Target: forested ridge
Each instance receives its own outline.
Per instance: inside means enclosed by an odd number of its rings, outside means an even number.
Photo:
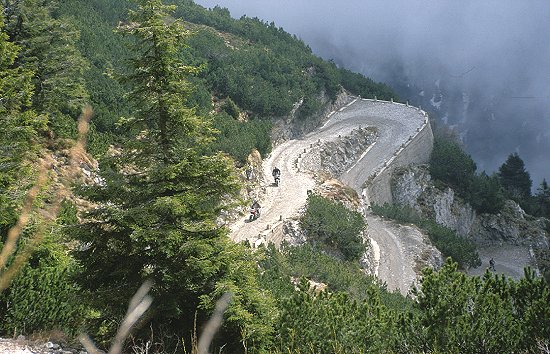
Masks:
[[[422,283],[407,297],[389,292],[375,279],[364,274],[359,267],[361,215],[313,194],[301,223],[309,238],[304,246],[265,247],[256,251],[228,239],[228,230],[220,224],[220,215],[226,215],[239,201],[240,180],[237,171],[254,148],[264,155],[271,150],[271,122],[297,109],[296,118],[306,120],[317,113],[343,89],[364,97],[392,98],[391,88],[317,58],[306,44],[274,25],[250,18],[232,19],[226,9],[207,10],[185,0],[165,4],[160,0],[74,0],[57,2],[42,0],[4,0],[0,24],[0,337],[62,332],[68,342],[76,342],[78,333],[87,333],[99,348],[108,349],[125,317],[131,297],[144,284],[150,284],[151,304],[124,345],[125,352],[197,352],[197,340],[223,294],[232,296],[210,348],[213,352],[240,353],[481,352],[543,352],[550,344],[550,291],[546,281],[529,270],[520,282],[487,272],[483,277],[467,277],[450,258],[439,271],[424,269]],[[81,179],[75,171],[91,165],[84,148],[100,163],[91,180]],[[510,169],[501,169],[502,183],[520,199],[526,186],[505,179]],[[312,291],[307,280],[327,284],[325,292]],[[505,166],[522,170],[515,157]]]

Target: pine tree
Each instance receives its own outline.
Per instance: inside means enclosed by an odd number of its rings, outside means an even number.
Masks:
[[[38,118],[31,108],[31,104],[33,95],[32,72],[15,65],[15,61],[21,49],[9,40],[4,27],[4,16],[0,13],[0,235],[5,235],[5,232],[14,221],[18,204],[24,193],[24,189],[21,185],[23,172],[23,162],[34,150],[34,142],[38,132],[44,128],[43,121]]]
[[[488,176],[484,171],[474,177],[471,190],[468,197],[469,201],[476,210],[481,213],[491,213],[496,214],[501,210],[505,203],[505,198],[503,190],[498,178],[496,175]]]
[[[83,266],[79,281],[92,294],[96,307],[100,312],[98,328],[109,318],[122,318],[131,295],[145,279],[152,279],[155,285],[152,291],[154,298],[153,308],[147,319],[157,335],[185,339],[189,343],[196,311],[199,329],[213,307],[214,302],[227,290],[234,294],[219,341],[234,350],[245,342],[255,342],[259,349],[263,346],[271,328],[269,296],[261,293],[256,283],[256,267],[241,245],[234,244],[227,238],[227,230],[217,223],[220,213],[230,207],[229,201],[237,194],[237,185],[231,161],[221,154],[205,155],[208,145],[213,139],[213,131],[208,121],[196,115],[194,111],[183,104],[191,89],[187,77],[197,70],[180,62],[180,52],[184,42],[190,35],[181,22],[171,16],[175,6],[163,5],[160,0],[141,0],[130,14],[129,22],[119,27],[119,31],[134,38],[136,57],[130,61],[129,73],[121,78],[131,89],[129,95],[136,108],[135,116],[123,118],[121,125],[136,136],[100,164],[104,184],[83,191],[97,206],[73,234],[84,246],[74,254]],[[113,326],[106,331],[112,335]],[[142,335],[150,334],[147,328]]]
[[[33,72],[32,82],[34,86],[34,94],[32,100],[34,109],[39,114],[48,119],[50,128],[58,137],[75,137],[76,131],[75,121],[88,97],[85,87],[83,73],[87,69],[88,64],[77,48],[76,43],[80,37],[78,31],[67,21],[53,17],[51,13],[55,10],[56,1],[46,0],[4,0],[4,8],[6,15],[6,29],[12,41],[19,45],[21,49],[15,61],[17,65]]]
[[[504,276],[498,276],[487,271],[483,277],[470,277],[457,271],[457,264],[448,259],[438,272],[428,268],[423,271],[420,289],[413,291],[418,303],[418,311],[414,316],[420,315],[420,324],[411,335],[420,337],[419,343],[423,347],[409,350],[415,352],[463,352],[467,353],[480,352],[494,353],[515,352],[529,352],[536,351],[538,341],[545,340],[550,334],[550,289],[544,279],[535,276],[533,271],[526,269],[524,278],[517,282]]]
[[[436,136],[434,142],[434,146],[430,161],[430,173],[432,177],[451,185],[456,191],[462,195],[467,194],[471,189],[477,166],[470,156],[465,153],[457,142],[448,137]]]
[[[529,173],[526,171],[524,163],[517,153],[514,153],[509,155],[507,159],[499,168],[498,176],[502,185],[512,198],[516,198],[520,200],[525,199],[531,196],[531,190],[532,182]]]

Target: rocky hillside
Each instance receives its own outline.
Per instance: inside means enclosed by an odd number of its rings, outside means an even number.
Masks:
[[[438,223],[454,230],[460,235],[474,240],[479,246],[510,245],[524,246],[536,249],[548,249],[549,243],[547,231],[545,226],[548,220],[544,218],[535,218],[525,213],[518,204],[510,200],[506,201],[504,208],[497,214],[478,214],[470,205],[459,198],[451,188],[440,189],[434,184],[426,166],[417,166],[398,170],[394,175],[392,182],[392,191],[394,200],[398,204],[412,208],[425,217],[433,218]]]

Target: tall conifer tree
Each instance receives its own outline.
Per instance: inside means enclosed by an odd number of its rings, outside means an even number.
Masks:
[[[535,210],[538,216],[542,216],[550,219],[550,188],[545,178],[543,180],[537,189],[537,193],[535,195]]]
[[[33,94],[32,71],[17,66],[15,62],[21,48],[10,41],[8,36],[5,32],[4,17],[0,12],[0,235],[5,235],[5,231],[15,221],[17,206],[23,195],[25,189],[20,187],[23,162],[33,150],[34,143],[37,133],[43,126],[32,109],[31,105]]]
[[[6,30],[13,42],[19,45],[21,49],[15,61],[17,65],[33,72],[32,81],[34,85],[33,106],[37,113],[48,119],[50,128],[56,136],[65,137],[75,137],[76,129],[75,121],[88,97],[85,86],[83,73],[88,68],[88,64],[79,51],[76,44],[79,38],[79,32],[67,21],[52,17],[56,4],[56,0],[3,0],[6,16]]]
[[[526,171],[524,162],[517,153],[514,153],[509,155],[506,161],[500,166],[498,174],[501,184],[510,194],[514,198],[524,199],[531,196],[531,191],[532,181],[528,172]]]
[[[154,304],[149,320],[157,334],[189,338],[197,309],[199,330],[217,298],[228,290],[234,294],[220,342],[238,349],[240,341],[253,341],[261,348],[271,328],[270,322],[269,297],[259,292],[255,277],[256,267],[249,259],[243,247],[233,243],[227,238],[227,230],[216,222],[220,214],[230,206],[227,201],[236,196],[238,188],[231,161],[220,154],[206,156],[207,146],[213,139],[213,130],[208,122],[183,104],[191,89],[186,77],[197,70],[180,62],[181,47],[190,34],[181,21],[172,17],[174,6],[163,5],[160,0],[141,0],[130,14],[129,22],[120,26],[118,30],[134,39],[136,57],[130,61],[129,73],[121,78],[131,89],[129,95],[135,106],[135,115],[121,120],[122,126],[136,136],[100,165],[104,181],[103,185],[90,188],[84,193],[97,205],[74,234],[85,246],[75,253],[82,265],[81,284],[92,292],[102,321],[123,316],[130,296],[146,278],[155,282],[153,290]]]

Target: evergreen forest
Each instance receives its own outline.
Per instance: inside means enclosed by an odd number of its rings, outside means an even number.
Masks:
[[[254,149],[264,158],[272,149],[271,132],[275,122],[291,115],[297,122],[315,119],[345,90],[355,95],[389,100],[396,97],[391,88],[315,56],[306,43],[273,24],[245,16],[234,20],[225,8],[205,9],[188,0],[3,0],[0,18],[0,337],[56,335],[74,347],[87,340],[104,351],[131,353],[203,353],[201,340],[211,334],[205,350],[223,353],[355,353],[378,352],[423,353],[481,353],[548,352],[550,333],[550,290],[547,280],[527,268],[521,281],[487,272],[481,278],[464,275],[463,268],[476,265],[475,251],[429,221],[421,221],[449,257],[440,270],[424,269],[422,279],[407,296],[389,290],[379,280],[364,273],[359,262],[363,249],[360,235],[366,224],[361,215],[333,201],[311,194],[300,224],[308,238],[304,245],[254,248],[231,241],[220,219],[242,203],[239,172]],[[550,217],[550,190],[545,180],[532,196],[532,182],[519,155],[513,153],[493,177],[476,171],[475,164],[452,139],[436,139],[430,171],[441,183],[452,186],[480,212],[497,213],[505,198],[512,198],[534,215]],[[222,325],[210,334],[210,324],[219,317]],[[311,284],[326,284],[324,292]]]

